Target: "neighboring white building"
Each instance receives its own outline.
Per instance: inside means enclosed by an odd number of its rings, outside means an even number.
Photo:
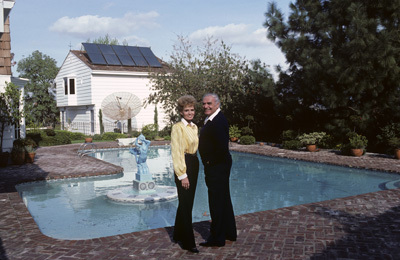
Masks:
[[[108,117],[106,109],[102,108],[102,103],[111,96],[118,103],[120,93],[131,94],[140,104],[141,108],[139,113],[131,119],[133,130],[140,130],[143,126],[154,123],[155,105],[149,105],[144,108],[143,104],[151,92],[149,76],[150,71],[164,70],[165,66],[154,55],[149,48],[126,46],[117,46],[83,43],[84,51],[73,50],[69,52],[58,73],[55,80],[57,97],[57,106],[60,110],[60,119],[63,129],[91,135],[100,133],[99,116],[99,110],[102,109],[105,132],[111,132],[116,128],[120,128],[123,132],[127,131],[127,120],[120,120]],[[162,129],[165,125],[165,114],[160,106],[157,106],[159,128]],[[154,59],[146,62],[142,60],[147,56]],[[133,56],[140,54],[141,49],[145,56]]]
[[[11,45],[10,28],[9,15],[15,3],[15,1],[0,0],[0,68],[0,92],[4,92],[4,89],[7,83],[12,83],[19,87],[22,93],[21,98],[21,102],[20,107],[22,111],[23,105],[24,86],[28,81],[27,79],[17,78],[12,76],[11,67],[12,56],[11,53]],[[20,123],[19,127],[11,126],[7,126],[4,132],[3,143],[2,151],[11,151],[13,144],[14,140],[19,137],[25,137],[25,119],[23,118]]]

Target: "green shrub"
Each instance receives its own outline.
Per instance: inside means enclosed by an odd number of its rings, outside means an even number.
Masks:
[[[45,132],[47,136],[55,136],[56,134],[56,132],[52,129],[45,129],[44,132]]]
[[[363,149],[367,146],[368,142],[367,138],[365,136],[357,134],[356,134],[351,137],[349,137],[349,141],[351,149],[352,148],[359,149]]]
[[[39,143],[39,146],[53,146],[58,145],[71,144],[71,140],[67,131],[59,131],[61,132],[57,132],[55,136],[49,136],[45,133],[43,131],[42,137],[41,135],[42,139]]]
[[[399,136],[400,138],[400,123],[392,123],[390,124],[385,126],[381,128],[380,127],[380,132],[376,137],[376,143],[374,149],[378,152],[382,153],[391,154],[393,153],[393,148],[398,145],[393,143]]]
[[[30,132],[26,134],[26,139],[31,139],[36,143],[36,147],[39,146],[41,139],[42,141],[42,136],[40,131],[33,131],[35,132]]]
[[[167,140],[170,141],[171,140],[171,136],[167,135],[162,137],[165,139],[163,140]]]
[[[229,137],[232,138],[240,138],[241,134],[241,130],[239,129],[237,125],[231,125],[229,128]]]
[[[247,145],[255,144],[255,140],[256,141],[254,136],[246,135],[245,135],[241,137],[240,140],[240,144]]]
[[[282,140],[282,141],[286,141],[293,140],[296,138],[297,134],[294,130],[287,130],[283,131],[281,136]]]
[[[318,145],[320,148],[324,148],[329,149],[335,148],[335,144],[336,145],[334,140],[333,136],[332,136],[328,134],[327,134],[319,141]]]
[[[170,136],[171,132],[171,128],[173,127],[170,126],[166,126],[161,130],[159,131],[158,135],[165,138],[165,137]]]
[[[326,134],[325,132],[313,132],[309,133],[305,133],[297,137],[297,138],[302,144],[303,145],[314,145],[319,144],[320,140],[324,138]]]
[[[242,135],[244,136],[248,135],[252,135],[253,133],[253,131],[250,127],[246,126],[247,127],[242,127],[241,130],[240,129]]]
[[[140,132],[136,130],[132,130],[130,134],[132,138],[133,137],[138,137],[140,134]]]
[[[107,132],[102,135],[102,140],[111,140],[113,141],[119,138],[126,138],[126,135],[121,133],[109,132]]]
[[[31,138],[27,136],[24,142],[24,145],[27,146],[33,146],[31,147],[36,148],[38,146],[36,142]]]
[[[18,138],[19,139],[15,139],[13,142],[13,149],[15,148],[20,149],[18,148],[24,149],[25,144],[24,141],[26,140],[22,139]]]
[[[77,132],[70,132],[70,136],[69,134],[71,140],[82,140],[86,137],[83,133]]]
[[[93,140],[102,140],[102,135],[98,134],[96,134],[93,136]]]
[[[302,147],[302,143],[298,140],[294,139],[295,140],[289,140],[283,141],[282,145],[283,149],[293,150],[297,150],[301,148]]]
[[[392,137],[387,140],[388,145],[392,150],[397,149],[399,149],[400,147],[400,138],[398,137]]]
[[[142,129],[142,131],[141,133],[145,136],[147,140],[154,140],[154,139],[158,134],[156,129],[157,129],[156,125],[154,124],[147,124],[149,125],[145,125]]]

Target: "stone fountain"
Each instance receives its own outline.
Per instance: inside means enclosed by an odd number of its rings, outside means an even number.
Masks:
[[[163,202],[177,198],[177,189],[173,186],[157,186],[155,183],[147,165],[147,158],[148,148],[150,145],[151,141],[147,140],[144,135],[141,134],[135,141],[134,146],[129,149],[130,153],[134,155],[136,160],[138,170],[133,181],[133,186],[125,187],[110,191],[106,194],[108,198],[114,201],[128,203]]]

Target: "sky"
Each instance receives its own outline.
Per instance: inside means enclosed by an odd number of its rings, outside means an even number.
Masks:
[[[57,66],[61,66],[70,50],[81,50],[81,44],[89,39],[93,40],[108,34],[112,39],[117,38],[120,44],[125,41],[134,46],[150,47],[156,56],[168,62],[179,36],[187,37],[193,45],[204,46],[204,40],[208,37],[218,40],[222,40],[231,48],[231,52],[235,53],[248,60],[259,59],[271,68],[271,73],[276,65],[285,66],[285,58],[278,48],[266,36],[267,29],[263,26],[269,0],[121,0],[16,0],[10,15],[11,47],[11,52],[15,54],[14,61],[18,61],[29,56],[36,50],[51,57],[57,61]],[[278,0],[278,6],[283,12],[288,13],[289,0]],[[18,76],[15,65],[12,74]]]

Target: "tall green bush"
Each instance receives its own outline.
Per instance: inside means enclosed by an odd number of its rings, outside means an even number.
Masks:
[[[255,140],[256,141],[254,136],[246,135],[245,136],[241,136],[240,139],[240,144],[247,145],[255,144]]]
[[[103,134],[104,133],[104,129],[103,118],[102,111],[100,108],[99,112],[99,116],[98,114],[99,118],[100,130],[100,134]]]

